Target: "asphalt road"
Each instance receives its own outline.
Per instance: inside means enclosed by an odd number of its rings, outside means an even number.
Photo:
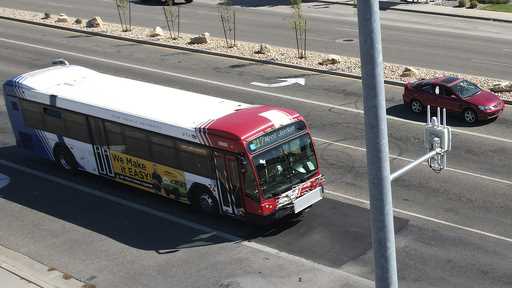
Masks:
[[[170,50],[0,21],[0,78],[5,79],[16,74],[47,66],[51,58],[64,57],[72,63],[91,67],[100,71],[250,103],[267,103],[293,108],[304,114],[312,126],[322,169],[328,178],[329,199],[313,208],[305,219],[290,226],[261,231],[224,219],[205,219],[176,204],[86,175],[71,177],[56,170],[52,164],[29,156],[12,148],[12,138],[2,110],[0,159],[39,171],[109,195],[220,231],[263,246],[272,248],[366,279],[373,278],[368,234],[367,181],[364,145],[360,81]],[[146,219],[135,206],[119,207],[119,203],[93,197],[79,189],[50,179],[42,178],[0,162],[0,172],[11,177],[11,184],[0,191],[3,198],[0,202],[0,244],[29,255],[41,261],[67,268],[82,279],[90,278],[106,287],[119,287],[132,280],[141,285],[152,282],[155,288],[168,281],[182,287],[209,287],[250,273],[268,257],[243,245],[234,247],[230,242],[214,236],[198,249],[185,246],[197,241],[198,231],[159,219]],[[438,175],[424,167],[418,167],[392,184],[397,226],[397,249],[400,283],[406,287],[508,287],[512,284],[509,268],[512,257],[511,162],[512,134],[508,128],[512,119],[511,112],[508,108],[500,119],[474,127],[466,127],[454,117],[450,122],[455,127],[453,149],[449,156],[449,169]],[[400,89],[387,86],[389,119],[390,153],[396,156],[413,159],[423,154],[421,119],[413,118],[400,103]],[[275,268],[288,277],[272,284],[288,283],[293,288],[301,276],[282,259],[271,253],[273,260],[257,278],[278,281]],[[248,84],[254,81],[269,83],[283,77],[306,77],[306,87],[292,86],[276,89],[262,89]],[[316,286],[327,287],[340,279],[346,279],[345,274],[334,274]],[[317,266],[308,279],[312,284],[324,275]],[[391,162],[393,171],[409,162],[395,157]],[[192,279],[198,273],[207,279]],[[353,283],[368,285],[356,278]],[[212,264],[216,269],[202,271]],[[163,233],[154,233],[160,226]]]
[[[381,12],[383,57],[385,62],[402,64],[484,76],[508,80],[512,80],[512,35],[510,31],[512,24],[486,21],[385,10]],[[357,22],[355,9],[349,6],[332,3],[328,1],[304,1],[304,12],[308,17],[311,29],[307,33],[309,50],[357,57],[359,55]],[[234,1],[237,6],[237,39],[286,47],[295,47],[295,38],[289,26],[291,11],[286,0],[280,1]],[[100,0],[89,0],[85,6],[83,1],[75,0],[56,0],[45,2],[34,0],[22,0],[14,1],[0,0],[0,6],[38,11],[48,11],[87,18],[97,15],[108,21],[118,22],[118,17],[112,1]],[[195,34],[206,32],[218,37],[223,35],[219,21],[217,0],[198,0],[193,3],[181,6],[181,31]],[[157,26],[166,27],[161,8],[157,1],[146,3],[133,0],[133,24],[151,27]]]

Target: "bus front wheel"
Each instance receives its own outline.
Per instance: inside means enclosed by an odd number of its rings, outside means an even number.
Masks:
[[[68,171],[75,172],[77,171],[77,164],[75,159],[73,155],[69,149],[63,145],[56,145],[54,149],[54,157],[56,162],[59,167],[63,169]]]

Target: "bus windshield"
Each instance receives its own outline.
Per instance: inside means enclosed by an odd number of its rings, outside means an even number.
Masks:
[[[317,171],[318,166],[313,149],[313,144],[309,134],[305,134],[279,145],[271,149],[261,152],[253,157],[259,180],[263,191],[263,195],[265,199],[271,198],[279,195],[292,189],[292,186],[304,182]]]

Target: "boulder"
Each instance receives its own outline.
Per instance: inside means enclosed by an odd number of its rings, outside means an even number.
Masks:
[[[102,19],[98,16],[96,16],[91,19],[87,21],[86,26],[88,28],[103,28],[104,25]]]
[[[51,18],[51,14],[48,12],[44,12],[44,17],[43,15],[42,19],[50,19]]]
[[[55,21],[56,22],[63,23],[67,23],[69,22],[69,18],[64,13],[60,13]]]
[[[200,35],[193,37],[190,39],[189,44],[205,44],[209,42],[209,38],[210,34],[206,32]]]
[[[83,20],[80,18],[76,18],[74,22],[74,24],[81,25],[83,24]]]
[[[512,92],[512,82],[496,82],[498,83],[494,83],[490,89],[491,91],[496,92]]]
[[[337,64],[341,62],[341,58],[340,56],[331,54],[331,55],[324,56],[319,63],[321,65],[332,65]]]
[[[258,49],[255,50],[254,53],[259,54],[267,54],[271,53],[272,49],[270,45],[269,44],[261,43],[258,48]]]
[[[163,29],[158,26],[157,26],[149,33],[149,37],[159,37],[164,35]]]
[[[419,76],[419,74],[417,70],[411,67],[405,67],[400,76],[400,77],[415,78]]]

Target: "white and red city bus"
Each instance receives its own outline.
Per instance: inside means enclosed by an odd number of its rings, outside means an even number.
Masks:
[[[4,83],[4,98],[18,147],[26,149],[52,160],[65,170],[79,170],[103,176],[195,206],[207,213],[262,220],[271,220],[300,213],[323,197],[323,178],[320,173],[310,132],[302,116],[293,110],[264,105],[251,105],[101,73],[82,67],[65,63],[14,77]]]

